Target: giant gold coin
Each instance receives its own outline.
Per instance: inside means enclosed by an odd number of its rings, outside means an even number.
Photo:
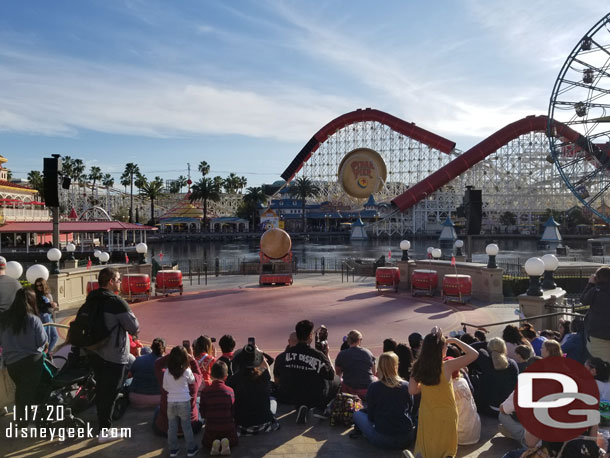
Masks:
[[[262,252],[268,257],[272,259],[278,259],[283,257],[289,253],[291,249],[291,239],[288,233],[281,229],[273,228],[266,231],[262,236],[260,240],[260,247]]]
[[[372,194],[379,192],[384,184],[387,177],[387,171],[386,166],[380,154],[373,150],[366,148],[359,148],[348,153],[343,159],[340,164],[338,172],[339,182],[346,193],[351,196],[357,198],[367,198]]]

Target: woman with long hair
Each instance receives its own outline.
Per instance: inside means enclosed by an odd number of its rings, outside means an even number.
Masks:
[[[507,325],[504,329],[502,334],[502,338],[505,343],[508,357],[514,359],[516,358],[515,348],[520,345],[531,345],[529,341],[527,340],[519,329],[519,328],[513,325]]]
[[[434,327],[431,332],[424,338],[420,353],[412,368],[409,386],[409,393],[413,395],[421,394],[421,400],[416,442],[414,453],[427,458],[442,458],[453,457],[457,454],[458,438],[458,412],[451,379],[453,373],[465,367],[476,360],[478,356],[477,351],[459,339],[443,337],[440,327]],[[464,354],[456,358],[444,361],[448,344],[455,344]]]
[[[479,390],[475,392],[475,397],[479,408],[479,412],[495,415],[499,413],[500,404],[508,397],[513,390],[517,382],[519,371],[516,361],[507,356],[507,351],[505,342],[500,338],[496,337],[491,339],[488,344],[487,350],[479,350],[480,355],[477,361],[481,371]]]
[[[25,410],[36,403],[36,394],[43,370],[43,353],[47,346],[48,338],[38,314],[35,293],[31,288],[24,288],[17,291],[15,298],[10,308],[0,315],[0,345],[4,351],[2,355],[10,377],[14,382],[16,387],[15,398],[15,408],[19,426],[27,426],[29,416]]]
[[[377,371],[378,381],[372,383],[368,388],[366,397],[367,403],[367,408],[354,413],[353,420],[358,430],[374,445],[381,448],[390,448],[403,449],[411,445],[414,439],[413,400],[409,392],[409,384],[398,375],[399,358],[394,352],[386,352],[379,356]]]
[[[203,382],[200,387],[199,392],[201,393],[205,386],[211,385],[211,369],[216,360],[215,355],[215,348],[211,338],[206,335],[201,335],[193,343],[193,351],[194,357],[198,364],[203,376]]]
[[[54,312],[60,308],[57,303],[53,301],[53,297],[47,282],[44,278],[37,278],[34,283],[34,285],[36,296],[36,303],[39,315],[43,323],[54,323]],[[56,326],[45,326],[49,341],[48,353],[52,352],[58,339],[58,335]]]

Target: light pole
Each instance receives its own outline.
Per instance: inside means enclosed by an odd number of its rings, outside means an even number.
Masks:
[[[552,254],[547,254],[541,258],[544,263],[544,278],[542,284],[542,289],[545,290],[555,289],[557,286],[553,279],[554,271],[559,267],[559,262],[556,256]]]
[[[60,273],[59,266],[59,261],[61,258],[62,254],[60,250],[56,248],[52,248],[48,250],[47,255],[48,260],[51,261],[51,268],[50,273],[53,274],[58,274]]]
[[[140,254],[141,255],[140,264],[145,264],[146,262],[145,258],[147,251],[147,246],[145,243],[141,242],[136,245],[136,252]]]
[[[109,253],[105,252],[102,252],[98,257],[100,261],[102,264],[106,264],[109,261],[110,257]]]
[[[455,241],[454,246],[456,250],[456,256],[463,256],[462,251],[464,244],[463,240],[459,240],[459,239]]]
[[[436,260],[440,259],[442,255],[442,250],[439,248],[434,248],[431,253],[432,257]]]
[[[527,274],[530,278],[530,284],[528,289],[526,293],[529,296],[543,296],[543,291],[540,282],[540,276],[544,273],[545,265],[541,258],[534,257],[527,260],[524,267]]]
[[[490,269],[494,269],[497,268],[496,259],[496,257],[499,251],[499,249],[498,245],[494,244],[488,244],[486,247],[486,253],[488,256],[488,263],[486,267]]]
[[[69,254],[68,260],[75,260],[74,252],[76,248],[76,246],[72,243],[71,242],[66,245],[66,250]]]
[[[409,248],[410,250],[411,245],[410,241],[406,240],[404,240],[400,242],[400,248],[402,251],[402,256],[401,261],[407,261],[409,260],[408,253]]]

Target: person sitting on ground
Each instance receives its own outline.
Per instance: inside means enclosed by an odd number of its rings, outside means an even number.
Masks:
[[[202,440],[203,447],[210,451],[210,455],[230,455],[230,448],[238,445],[238,439],[234,416],[235,416],[235,397],[234,390],[230,387],[226,386],[225,382],[227,378],[228,368],[224,362],[220,361],[212,365],[211,373],[212,381],[211,385],[205,387],[202,394],[200,407],[201,415],[205,420],[205,428]]]
[[[309,346],[313,340],[314,324],[308,320],[301,320],[295,327],[298,341],[297,345],[288,349],[285,353],[278,355],[275,364],[275,371],[278,375],[280,387],[285,391],[285,398],[290,399],[298,408],[296,423],[306,423],[309,410],[316,407],[324,411],[329,401],[335,397],[339,387],[338,380],[335,380],[335,371],[331,362],[328,357],[328,346],[325,353]]]
[[[281,426],[274,416],[277,409],[277,402],[271,398],[271,380],[268,363],[262,352],[255,345],[249,344],[236,356],[240,370],[228,380],[227,385],[234,389],[235,397],[235,418],[239,435],[254,435],[259,433],[275,431]]]
[[[502,338],[505,342],[507,353],[508,358],[515,359],[515,348],[519,345],[530,345],[529,341],[523,336],[520,330],[516,326],[512,325],[507,325],[503,331]]]
[[[458,445],[468,445],[477,443],[479,441],[481,432],[481,422],[473,396],[472,391],[472,387],[465,368],[452,374],[452,382],[455,399],[458,411]],[[459,353],[453,357],[456,358],[461,355]],[[446,353],[449,354],[450,345]]]
[[[559,341],[559,333],[558,331],[550,330],[551,329],[540,330],[540,336],[545,338],[548,340],[555,340]]]
[[[571,329],[571,321],[569,320],[560,320],[559,325],[559,329],[560,337],[558,341],[559,341],[562,346],[565,342],[568,336],[573,332]]]
[[[520,345],[515,348],[515,361],[519,369],[519,373],[523,372],[534,362],[541,357],[536,356],[531,346],[525,345]]]
[[[409,346],[412,352],[413,358],[417,359],[423,340],[423,338],[421,334],[417,332],[413,332],[415,333],[411,333],[408,337],[408,340]]]
[[[587,349],[592,356],[600,358],[606,362],[610,362],[610,326],[607,325],[610,321],[610,266],[602,266],[591,277],[581,296],[581,304],[591,306],[585,317],[585,332],[588,338]]]
[[[610,401],[610,364],[600,358],[592,357],[586,361],[585,366],[591,373],[595,379],[600,393],[600,400]]]
[[[197,405],[197,395],[199,387],[202,383],[202,375],[198,364],[193,358],[189,358],[189,366],[195,378],[195,383],[188,385],[190,397],[191,413],[191,426],[194,434],[196,434],[201,430],[202,424],[199,420],[199,415]],[[155,411],[153,421],[153,430],[156,435],[167,436],[168,427],[167,404],[167,390],[161,389],[161,399],[159,407]],[[164,355],[156,360],[154,364],[155,375],[159,386],[163,387],[163,382],[164,372],[167,371],[169,355]]]
[[[584,364],[589,355],[586,346],[586,339],[584,331],[584,320],[581,318],[577,318],[572,321],[571,326],[572,332],[566,336],[564,343],[561,345],[563,353],[569,358],[573,359],[583,364]]]
[[[158,406],[161,401],[161,390],[154,370],[155,362],[164,355],[166,348],[165,339],[158,337],[153,340],[151,347],[152,351],[148,354],[137,357],[131,367],[132,382],[129,388],[129,396],[130,404],[136,407],[151,407]]]
[[[547,340],[547,338],[543,336],[538,335],[534,327],[530,323],[524,322],[526,323],[522,323],[520,330],[524,337],[528,340],[532,347],[536,356],[541,356],[541,349],[543,342]]]
[[[477,340],[472,334],[468,333],[464,333],[458,338],[463,342],[469,344],[467,345],[471,345],[476,342],[477,342]]]
[[[431,332],[424,339],[420,355],[413,365],[411,379],[409,383],[409,393],[413,395],[421,394],[416,442],[414,452],[425,457],[447,457],[456,455],[458,443],[458,412],[451,379],[454,372],[458,371],[477,359],[478,353],[472,347],[457,339],[443,337],[440,327],[434,327]],[[448,344],[455,344],[465,355],[456,358],[444,361]]]
[[[273,364],[273,372],[272,393],[273,395],[279,402],[287,404],[291,404],[295,403],[289,398],[289,391],[286,386],[281,385],[279,381],[280,379],[279,368],[278,364]],[[285,349],[285,351],[279,354],[276,359],[285,360],[285,353],[292,347],[296,346],[298,340],[296,336],[296,332],[290,332],[288,339],[288,343]]]
[[[561,347],[558,341],[549,339],[543,343],[541,351],[542,358],[555,357],[553,356],[559,357],[563,356],[562,350],[561,352]]]
[[[474,332],[474,337],[480,342],[486,342],[486,336],[485,332],[481,330],[478,330]]]
[[[362,399],[366,398],[368,386],[375,380],[375,358],[368,349],[361,347],[362,339],[362,334],[356,330],[352,330],[347,334],[349,347],[339,353],[335,361],[335,369],[337,376],[342,377],[341,392],[357,395]]]
[[[525,448],[511,451],[505,454],[502,458],[589,458],[608,457],[604,450],[599,450],[605,440],[598,435],[598,426],[596,425],[586,430],[584,434],[568,441],[564,442],[550,442],[541,440],[527,430],[524,434],[524,441]]]
[[[395,352],[399,359],[398,374],[402,379],[406,380],[410,380],[410,373],[413,360],[411,349],[407,345],[403,343],[399,343],[396,348]]]
[[[190,423],[190,400],[189,385],[193,385],[196,380],[189,366],[189,359],[193,357],[187,353],[187,349],[182,346],[176,346],[171,351],[167,361],[168,367],[163,376],[163,389],[167,392],[168,436],[169,457],[175,457],[179,454],[178,431],[178,425],[180,424],[186,441],[187,451],[187,456],[192,457],[199,451],[194,439]]]
[[[218,342],[222,353],[220,357],[216,361],[223,361],[227,366],[229,379],[233,374],[232,365],[232,361],[234,354],[233,352],[235,348],[236,344],[234,338],[230,335],[226,334],[221,337]]]
[[[141,356],[141,351],[143,346],[142,344],[137,337],[138,336],[131,336],[130,334],[129,338],[130,342],[130,353],[134,358],[134,359],[140,356]]]
[[[356,427],[350,437],[356,437],[361,433],[374,445],[381,448],[398,449],[403,449],[412,445],[415,438],[415,425],[413,411],[413,399],[409,392],[409,383],[398,376],[398,356],[393,352],[384,352],[379,359],[377,372],[380,380],[371,383],[366,393],[367,408],[354,413],[353,418]]]
[[[488,343],[488,350],[479,350],[478,365],[482,371],[478,384],[475,388],[475,398],[480,413],[483,413],[495,416],[499,411],[499,406],[508,396],[513,390],[516,384],[519,371],[517,364],[513,359],[507,357],[506,345],[501,338],[492,338]]]
[[[192,346],[195,359],[200,367],[203,379],[203,383],[200,387],[199,390],[200,394],[204,387],[211,385],[211,368],[216,361],[215,354],[215,348],[211,338],[206,335],[202,335],[195,339]]]
[[[34,283],[36,298],[36,303],[39,315],[43,324],[48,323],[54,323],[54,313],[60,308],[54,300],[47,282],[44,278],[37,278]],[[58,335],[57,328],[53,325],[44,327],[49,339],[48,353],[53,353],[55,349],[55,345],[58,339]]]
[[[397,342],[393,339],[392,338],[388,338],[383,340],[383,353],[390,351],[394,351],[395,352],[397,346]]]

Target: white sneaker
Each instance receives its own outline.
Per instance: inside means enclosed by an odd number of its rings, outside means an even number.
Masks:
[[[223,438],[221,441],[221,455],[226,456],[230,455],[231,453],[230,447],[230,443],[228,439],[227,438]]]
[[[221,444],[220,440],[217,439],[213,441],[211,450],[210,451],[210,455],[214,456],[219,455],[220,455],[220,450]]]

